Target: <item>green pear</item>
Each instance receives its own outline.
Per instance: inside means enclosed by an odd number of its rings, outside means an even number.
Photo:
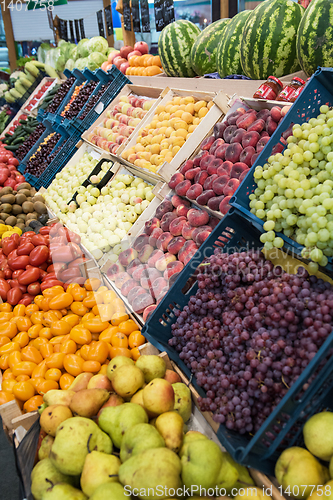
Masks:
[[[333,500],[333,480],[326,482],[322,487],[321,487],[314,490],[314,491],[308,498],[308,500],[319,500],[323,499],[328,500]]]
[[[145,382],[143,372],[136,366],[125,365],[116,369],[113,374],[112,381],[113,388],[116,393],[120,396],[124,398],[130,398],[143,386]]]
[[[41,443],[41,445],[38,451],[38,456],[39,460],[41,460],[49,457],[49,455],[52,445],[54,441],[54,437],[48,435],[44,437]]]
[[[132,457],[122,464],[119,470],[119,480],[125,486],[125,490],[132,491],[137,488],[139,498],[143,500],[151,500],[164,499],[170,497],[169,492],[171,488],[176,490],[182,486],[180,477],[181,469],[181,463],[179,457],[173,452],[166,448],[158,448],[156,449],[150,449]]]
[[[222,463],[220,471],[217,480],[217,485],[220,489],[224,488],[227,493],[231,493],[232,488],[234,487],[239,477],[239,475],[236,467],[235,467],[227,460],[226,453],[222,453]]]
[[[111,437],[112,441],[116,447],[121,448],[122,440],[126,431],[135,425],[141,423],[148,423],[148,417],[146,412],[140,405],[133,403],[124,403],[123,405],[105,408],[98,418],[98,424],[103,431],[107,433]]]
[[[164,440],[156,428],[149,424],[145,423],[141,423],[132,427],[125,432],[121,445],[120,452],[120,458],[123,463],[130,458],[148,449],[165,447],[165,443]]]
[[[117,500],[128,500],[130,496],[124,492],[126,491],[120,483],[104,483],[97,488],[89,500],[104,500],[108,499]]]
[[[297,493],[297,486],[299,490],[299,495],[294,495],[297,499],[307,498],[311,493],[313,486],[322,485],[325,483],[325,473],[322,466],[316,458],[307,450],[299,447],[292,447],[283,451],[276,463],[275,468],[275,475],[278,481],[282,486],[283,490],[289,487],[291,491]]]
[[[158,416],[155,423],[156,428],[163,438],[165,442],[166,447],[170,449],[176,453],[178,453],[182,445],[184,432],[183,433],[184,422],[182,418],[178,413],[172,411],[170,412],[166,412]]]
[[[49,435],[54,437],[56,433],[57,427],[64,421],[74,416],[73,415],[69,407],[64,405],[49,405],[46,411],[43,412],[40,418],[40,427]]]
[[[105,389],[97,388],[90,389],[84,389],[80,391],[75,393],[73,397],[69,406],[72,412],[83,417],[89,418],[95,416],[104,403],[109,399],[110,395],[109,391]]]
[[[187,453],[187,449],[190,443],[195,441],[202,440],[208,440],[208,437],[198,431],[188,431],[185,435],[183,439],[183,444],[181,449],[179,453],[180,458]]]
[[[182,467],[182,481],[187,488],[194,486],[205,488],[205,489],[214,488],[217,484],[223,460],[222,452],[217,444],[207,439],[208,440],[199,440],[189,443],[186,450],[181,459]]]
[[[306,448],[315,456],[325,461],[329,461],[333,455],[333,412],[325,411],[314,415],[306,422],[303,428],[303,435]]]
[[[113,377],[115,370],[119,367],[124,365],[127,366],[131,365],[134,366],[134,362],[132,359],[125,356],[115,356],[109,363],[107,369],[106,374],[111,381]]]
[[[40,416],[43,412],[48,406],[45,402],[43,404],[39,406],[37,412],[38,410],[38,412]]]
[[[80,490],[68,484],[62,483],[57,483],[46,491],[42,496],[42,500],[88,500],[88,497]]]
[[[242,492],[242,494],[237,494],[239,495],[235,496],[234,500],[271,500],[271,497],[267,495],[264,493],[262,488],[258,488],[251,486],[252,487],[245,488],[245,492]]]
[[[118,482],[118,471],[121,464],[120,460],[115,456],[97,451],[93,451],[86,456],[83,468],[80,481],[82,491],[89,497],[93,494],[96,489],[102,484],[109,482]]]
[[[33,496],[35,500],[41,500],[44,493],[50,486],[50,485],[55,483],[62,482],[73,483],[74,478],[72,476],[66,475],[62,473],[57,469],[49,458],[46,458],[41,460],[36,464],[31,473],[31,491]]]
[[[230,465],[237,470],[238,475],[238,479],[234,486],[238,489],[239,488],[245,488],[247,487],[255,484],[252,478],[249,473],[247,468],[239,464],[233,460],[229,453],[223,451],[223,455]],[[228,494],[230,493],[228,490]]]
[[[74,417],[65,421],[58,427],[55,438],[50,454],[50,458],[52,462],[62,473],[72,475],[77,475],[81,474],[86,456],[90,451],[95,450],[110,454],[112,451],[112,442],[108,435],[103,432],[92,420],[82,417]]]
[[[43,395],[43,400],[48,406],[55,405],[62,405],[69,406],[70,403],[72,398],[75,393],[74,391],[70,390],[51,390],[49,391]]]
[[[173,383],[172,386],[174,390],[174,410],[183,418],[184,422],[188,421],[191,415],[192,411],[192,403],[191,392],[189,388],[183,383]]]
[[[166,370],[166,364],[164,360],[160,357],[156,355],[141,355],[136,362],[136,366],[141,369],[144,375],[145,380],[146,384],[156,378],[163,378],[165,374]]]

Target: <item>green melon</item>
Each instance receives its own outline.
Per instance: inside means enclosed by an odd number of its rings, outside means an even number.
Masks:
[[[191,50],[191,58],[192,66],[196,74],[202,76],[208,73],[216,72],[216,55],[218,46],[220,42],[222,33],[225,27],[230,23],[230,18],[225,19],[221,19],[208,26],[199,34],[194,43]]]
[[[301,67],[308,76],[312,75],[316,70],[318,66],[325,67],[333,67],[333,0],[312,0],[305,12],[298,29],[296,50],[298,59]]]
[[[250,10],[246,10],[235,15],[227,25],[225,25],[223,30],[220,35],[220,43],[219,43],[216,55],[216,64],[218,73],[221,78],[234,74],[243,74],[243,72],[240,61],[240,48],[244,26],[247,19],[252,11]]]
[[[176,77],[192,77],[196,75],[192,68],[190,55],[193,44],[200,33],[200,29],[192,22],[185,20],[179,20],[167,25],[162,31],[159,38],[158,45],[159,55],[162,63],[163,69],[167,76]]]
[[[297,30],[303,14],[304,10],[300,5],[291,0],[265,0],[254,9],[247,19],[244,27],[240,50],[241,62],[244,74],[253,79],[259,79],[264,80],[271,75],[278,77],[292,73],[299,69],[299,64],[296,55],[296,42]]]

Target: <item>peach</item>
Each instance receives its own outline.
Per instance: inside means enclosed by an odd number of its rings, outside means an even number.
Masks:
[[[212,216],[209,221],[208,225],[213,229],[219,224],[220,220],[219,218]]]
[[[200,146],[201,150],[205,151],[205,150],[209,151],[209,150],[215,141],[215,137],[213,136],[209,136],[203,140]]]
[[[226,144],[222,144],[219,148],[218,147],[215,153],[215,157],[220,159],[223,160],[225,159],[225,153],[229,145],[228,143],[224,143]]]
[[[265,125],[265,121],[262,119],[258,119],[250,125],[247,130],[248,132],[255,131],[259,133],[264,129]]]
[[[175,196],[172,196],[171,201],[174,207],[177,208],[179,205],[183,205],[187,207],[190,207],[190,202],[181,198],[181,197],[177,195],[173,195]]]
[[[182,235],[186,240],[190,240],[192,239],[192,235],[194,228],[191,224],[187,221],[184,225],[182,229]]]
[[[213,144],[209,150],[209,154],[211,155],[215,155],[215,153],[216,149],[224,143],[224,140],[221,138],[219,138],[215,140]]]
[[[282,116],[281,112],[281,108],[277,106],[274,106],[270,111],[272,119],[278,124]]]
[[[207,205],[211,210],[218,211],[220,202],[223,200],[224,196],[225,195],[221,195],[219,196],[213,197],[209,199]]]
[[[244,114],[245,114],[245,109],[241,108],[238,108],[237,110],[229,114],[228,115],[227,117],[229,125],[235,125],[238,118]]]
[[[89,381],[87,387],[87,389],[98,388],[107,389],[105,390],[112,391],[112,386],[111,382],[107,376],[102,374],[95,374]]]
[[[208,213],[202,210],[196,209],[190,209],[187,215],[188,221],[191,225],[196,227],[201,226],[207,224],[209,220],[209,216]]]
[[[200,168],[203,170],[207,170],[208,167],[211,161],[215,160],[215,156],[211,154],[209,154],[202,158],[202,160],[200,162]]]
[[[124,267],[119,263],[114,263],[107,271],[107,275],[113,282],[119,274],[125,271]]]
[[[270,115],[271,113],[271,111],[267,109],[263,109],[259,111],[257,115],[257,119],[263,119],[265,122]]]
[[[146,322],[149,318],[149,317],[153,312],[156,309],[157,305],[155,304],[153,304],[145,308],[142,314],[143,316],[143,321]]]
[[[146,263],[154,250],[154,249],[150,244],[146,245],[142,248],[141,249],[138,255],[139,260],[143,263]]]
[[[193,240],[188,240],[184,245],[181,250],[178,254],[178,260],[184,263],[186,256],[193,250],[195,250],[195,252],[198,248],[196,244]]]
[[[168,282],[165,278],[161,277],[159,277],[155,279],[152,284],[152,291],[155,298],[159,296],[164,288],[168,287]]]
[[[202,242],[202,241],[199,243],[196,241],[199,234],[203,232],[208,232],[209,234],[212,232],[212,228],[208,225],[204,225],[206,226],[201,226],[194,229],[192,236],[193,240],[196,244],[200,246]]]
[[[207,171],[201,171],[195,176],[194,181],[194,183],[197,184],[201,184],[203,186],[205,181],[208,177],[209,175]]]
[[[171,189],[175,189],[175,188],[178,184],[184,180],[184,176],[182,173],[178,172],[174,173],[176,174],[173,174],[168,184]]]
[[[203,191],[203,192],[196,200],[198,204],[203,206],[206,205],[211,198],[215,197],[215,194],[213,190],[211,189]],[[218,176],[213,176],[216,177]]]
[[[132,261],[137,258],[138,254],[136,250],[132,248],[128,248],[120,253],[118,257],[118,260],[121,265],[125,267],[129,265],[131,261]]]
[[[234,163],[238,161],[241,153],[243,149],[242,145],[238,143],[233,143],[228,146],[228,147],[225,152],[225,160]]]
[[[145,270],[140,280],[140,284],[142,288],[149,290],[152,286],[152,284],[157,278],[161,277],[161,273],[154,267],[155,268],[149,268]]]
[[[260,154],[261,153],[257,153],[253,155],[251,159],[251,166],[253,166],[257,159]]]
[[[178,205],[176,209],[176,213],[178,217],[181,216],[186,216],[189,210],[189,207],[183,204],[179,205]]]
[[[224,188],[223,194],[226,196],[231,196],[236,190],[239,185],[239,180],[234,178],[232,179],[230,179]]]
[[[192,185],[190,189],[187,191],[186,195],[189,199],[194,200],[196,200],[198,196],[200,196],[201,195],[203,191],[203,187],[202,185],[197,183],[197,184]]]
[[[191,160],[187,160],[180,168],[179,172],[184,175],[189,170],[194,167],[194,162]]]
[[[148,221],[145,222],[144,233],[148,235],[149,236],[151,235],[155,228],[159,228],[160,226],[160,220],[156,217],[154,217]]]
[[[135,298],[141,294],[146,293],[146,290],[140,286],[135,286],[129,293],[127,297],[127,299],[131,305]]]
[[[208,151],[201,151],[200,153],[193,158],[193,163],[195,167],[199,166],[202,159],[209,154]]]
[[[160,228],[155,228],[151,234],[149,238],[149,244],[154,247],[156,247],[156,242],[159,237],[163,232],[163,229],[159,227]]]
[[[147,293],[140,294],[140,295],[134,299],[132,305],[133,311],[139,314],[143,313],[144,310],[148,307],[154,304],[155,302],[151,295]]]
[[[239,162],[245,164],[249,167],[251,166],[251,159],[253,155],[254,155],[256,151],[255,151],[254,147],[250,146],[246,146],[248,147],[244,148],[240,155],[239,160]]]
[[[170,212],[173,210],[173,206],[170,200],[165,200],[157,207],[155,215],[158,219],[161,219],[165,213]]]
[[[266,130],[270,136],[274,133],[277,127],[277,123],[275,122],[271,116],[269,116],[266,121]]]
[[[182,234],[182,229],[184,225],[186,222],[186,217],[180,216],[182,217],[178,217],[171,222],[169,227],[169,231],[173,236],[177,236]],[[190,208],[190,210],[189,213],[191,210]]]
[[[172,254],[177,255],[180,250],[185,242],[186,242],[185,238],[182,236],[176,236],[170,241],[167,247],[167,251]]]
[[[231,140],[234,134],[238,129],[239,128],[235,125],[229,125],[225,130],[223,134],[223,138],[226,143],[230,143]]]
[[[239,179],[240,184],[246,176],[248,172],[248,170],[246,171],[244,171],[239,178]],[[258,155],[253,155],[256,156]]]
[[[121,288],[121,294],[126,297],[133,288],[137,286],[137,281],[133,279],[130,279],[123,284]]]
[[[256,121],[257,117],[257,114],[255,110],[249,110],[252,112],[247,112],[236,121],[236,123],[237,127],[247,129],[252,123]]]
[[[209,176],[206,180],[203,186],[204,190],[204,192],[208,190],[211,190],[214,180],[218,178],[220,176],[216,173]]]
[[[281,144],[279,143],[275,145],[272,149],[272,150],[271,154],[274,155],[278,153],[280,153],[284,150],[284,146]]]
[[[228,125],[227,124],[226,122],[219,122],[214,125],[214,136],[217,140],[217,138],[222,138],[223,136],[223,134]]]
[[[133,279],[139,282],[144,272],[148,269],[148,265],[144,264],[145,265],[141,264],[142,265],[138,266],[132,274]]]
[[[219,196],[223,194],[223,191],[225,186],[229,180],[229,176],[225,175],[221,176],[220,176],[213,182],[212,187],[213,190],[216,195]]]
[[[207,172],[209,176],[216,174],[219,167],[223,165],[223,160],[219,158],[215,158],[213,161],[212,160],[208,166],[207,171]]]
[[[249,165],[241,162],[238,162],[234,164],[231,170],[230,177],[230,178],[234,178],[239,179],[243,172],[246,171],[247,173]],[[253,154],[255,153],[254,148],[252,148],[253,150]],[[246,147],[244,150],[244,152],[246,148],[247,149]]]
[[[155,267],[155,265],[157,261],[158,260],[164,256],[164,252],[162,250],[158,249],[157,249],[153,251],[149,258],[147,263],[149,267],[150,268]]]
[[[136,268],[141,265],[141,261],[137,258],[133,260],[132,260],[128,266],[127,265],[126,272],[132,276],[133,273]]]
[[[229,202],[231,198],[231,196],[226,196],[222,201],[220,204],[219,209],[222,214],[225,215],[231,207],[229,204]]]
[[[161,250],[166,251],[169,243],[173,238],[173,237],[170,232],[165,232],[157,239],[156,244],[157,248]]]
[[[99,417],[102,411],[106,408],[112,406],[119,406],[125,403],[124,399],[117,394],[111,394],[109,399],[108,400],[100,409],[97,414],[97,417]]]
[[[193,180],[196,175],[201,172],[201,167],[197,167],[192,169],[191,169],[186,172],[185,177],[188,180]]]
[[[181,378],[180,377],[176,372],[172,370],[166,369],[166,370],[165,374],[163,378],[172,384],[182,382]]]
[[[268,136],[266,136],[259,139],[256,145],[256,152],[259,153],[262,151],[270,139],[270,137]]]
[[[195,249],[191,249],[193,250],[190,250],[188,254],[184,257],[184,265],[186,266],[188,263],[196,253],[198,251]]]
[[[157,261],[156,266],[157,269],[162,272],[165,270],[168,264],[169,263],[175,261],[176,259],[175,255],[174,255],[170,253],[166,253],[162,258]]]
[[[125,272],[119,273],[115,279],[115,286],[120,289],[123,285],[123,284],[132,279],[130,275],[128,273]]]
[[[240,128],[236,130],[230,140],[230,144],[238,142],[239,143],[241,143],[242,139],[242,138],[246,132],[245,130]]]
[[[169,228],[172,221],[177,218],[177,214],[173,212],[169,212],[164,215],[163,216],[161,222],[161,228],[163,232],[165,232],[169,231]]]
[[[168,281],[171,277],[172,276],[181,272],[184,267],[184,264],[181,262],[177,260],[173,262],[171,262],[169,263],[166,268],[163,275],[164,279]]]

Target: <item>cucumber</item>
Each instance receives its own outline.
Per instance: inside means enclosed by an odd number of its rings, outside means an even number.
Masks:
[[[29,127],[31,126],[27,127],[29,126],[24,126],[24,130],[28,133],[30,134],[34,132],[34,127]]]
[[[16,138],[13,142],[12,140],[12,145],[15,145],[21,143],[25,141],[25,137],[21,137],[23,136]]]
[[[16,151],[20,146],[20,144],[16,144],[18,145],[6,145],[5,148],[6,149],[10,151]]]

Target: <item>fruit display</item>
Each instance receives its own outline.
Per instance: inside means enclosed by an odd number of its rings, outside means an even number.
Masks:
[[[245,23],[252,11],[250,10],[244,10],[235,15],[230,21],[229,23],[225,24],[221,33],[220,40],[216,52],[216,70],[221,78],[234,74],[239,75],[243,74],[240,58],[240,47]]]
[[[87,81],[80,85],[76,86],[70,99],[61,113],[61,116],[70,120],[74,118],[82,109],[91,96],[98,84],[98,82],[91,80],[93,81]]]
[[[34,118],[30,116],[20,115],[25,118],[21,118],[14,121],[13,125],[10,129],[10,132],[5,133],[2,142],[6,145],[5,149],[9,151],[17,151],[20,147],[30,136],[36,129],[38,125],[38,121]]]
[[[140,215],[147,208],[155,196],[152,192],[153,186],[140,178],[133,176],[124,168],[122,173],[117,173],[108,184],[100,189],[95,186],[99,179],[90,178],[90,183],[87,187],[81,186],[77,189],[76,201],[70,203],[65,213],[58,213],[58,218],[73,231],[81,235],[84,247],[93,254],[96,259],[100,259],[105,252],[118,245],[126,235]],[[104,170],[109,168],[108,162],[103,162]]]
[[[23,160],[24,157],[28,154],[31,149],[36,143],[40,138],[45,131],[46,130],[45,126],[41,123],[39,123],[36,127],[34,131],[27,137],[23,143],[19,145],[19,148],[15,151],[15,155],[18,160]]]
[[[112,86],[112,82],[111,80],[108,84],[102,85],[101,86],[99,90],[95,94],[90,97],[88,102],[86,104],[84,111],[80,114],[79,119],[82,120],[86,117],[91,109],[97,104],[104,93],[111,84]]]
[[[56,391],[64,401],[74,391],[79,389],[79,382],[88,381],[95,374],[105,375],[109,361],[119,355],[125,357],[128,363],[141,357],[138,347],[145,342],[137,324],[126,314],[124,305],[114,292],[101,285],[98,279],[87,279],[82,287],[76,283],[69,285],[66,290],[60,285],[45,288],[42,284],[34,299],[34,304],[22,301],[18,305],[10,300],[0,305],[1,331],[0,366],[3,371],[2,386],[0,393],[0,402],[6,396],[19,401],[25,411],[32,411],[42,404],[43,399],[50,402]],[[91,387],[99,387],[94,385],[92,380]],[[104,378],[98,376],[97,381]]]
[[[270,110],[264,109],[258,112],[250,108],[247,112],[242,106],[232,113],[228,113],[225,119],[214,126],[214,134],[205,138],[200,146],[200,150],[194,158],[187,160],[171,178],[169,182],[169,187],[175,190],[178,195],[188,198],[203,206],[207,205],[210,210],[221,212],[224,216],[230,208],[229,202],[232,196],[265,146],[283,118],[281,108],[276,106]],[[283,149],[283,145],[278,145],[277,149]]]
[[[46,112],[55,113],[71,88],[75,81],[75,77],[71,77],[67,79],[66,79],[60,86],[53,98],[47,105],[46,110]]]
[[[61,212],[65,213],[67,209],[67,205],[73,197],[77,190],[87,178],[99,161],[86,151],[77,163],[67,165],[58,173],[56,175],[54,179],[43,195],[48,205],[55,215]],[[102,165],[101,173],[97,176],[99,180],[109,167],[108,161]]]
[[[264,222],[261,240],[267,250],[275,246],[283,247],[283,240],[279,237],[275,234],[281,232],[304,246],[302,256],[313,261],[310,265],[312,271],[318,270],[318,265],[326,266],[329,258],[333,256],[331,229],[333,204],[331,200],[332,182],[331,178],[333,154],[331,150],[331,125],[333,121],[333,111],[326,104],[320,107],[320,115],[302,124],[295,124],[292,128],[292,135],[287,139],[288,145],[286,150],[281,154],[272,155],[263,166],[257,166],[254,173],[254,180],[258,187],[249,197],[251,212]]]
[[[43,173],[48,166],[49,161],[53,158],[49,156],[61,137],[58,133],[53,132],[46,136],[43,140],[37,150],[34,154],[30,156],[26,164],[25,173],[29,173],[34,175],[38,177]]]
[[[154,76],[163,73],[161,61],[159,55],[155,56],[150,54],[146,54],[142,55],[137,54],[133,55],[129,58],[129,66],[126,71],[126,75],[128,76],[132,75],[137,76]]]
[[[201,245],[219,222],[217,218],[209,216],[207,212],[191,207],[190,203],[182,199],[177,195],[173,195],[163,201],[157,208],[154,216],[146,222],[143,232],[137,236],[130,246],[122,251],[118,257],[118,261],[109,267],[106,272],[109,278],[121,292],[122,296],[126,297],[133,311],[143,315],[144,322],[167,292],[170,286]]]
[[[155,100],[140,96],[131,93],[130,95],[126,95],[120,96],[118,103],[110,106],[110,109],[106,111],[106,115],[101,124],[91,127],[91,131],[86,134],[86,139],[93,144],[106,151],[115,154],[123,142],[128,139],[137,126],[155,103]]]
[[[122,73],[128,75],[127,71],[130,66],[130,59],[135,56],[141,57],[142,56],[152,56],[148,52],[149,47],[146,42],[143,41],[135,43],[134,47],[125,45],[126,46],[121,47],[119,51],[114,50],[108,55],[108,59],[100,66],[105,72],[112,68],[112,65],[115,65]],[[154,64],[156,65],[156,60]]]
[[[49,97],[54,96],[57,91],[59,87],[57,83],[56,79],[50,79],[41,82],[41,83],[26,102],[24,106],[24,111],[30,112],[37,108],[40,103],[48,96]],[[52,89],[55,91],[51,94]]]
[[[12,134],[15,130],[15,128],[19,125],[21,120],[23,120],[23,121],[27,119],[27,115],[23,113],[18,116],[15,116],[13,120],[8,124],[5,130],[9,133],[11,132]]]
[[[158,49],[163,69],[167,76],[172,77],[191,77],[195,76],[195,72],[192,67],[191,56],[191,49],[196,39],[200,33],[200,29],[193,23],[187,20],[178,20],[164,27],[159,37],[158,44]]]
[[[190,55],[192,67],[197,75],[202,76],[206,74],[215,72],[217,67],[216,58],[220,41],[223,39],[223,34],[227,25],[230,23],[230,19],[220,19],[209,25],[199,34],[192,46]]]
[[[140,131],[136,139],[136,145],[126,149],[121,153],[121,157],[136,166],[150,171],[156,173],[161,165],[165,162],[170,163],[180,149],[190,137],[193,132],[207,114],[213,105],[213,101],[200,100],[190,96],[186,97],[175,95],[172,99],[160,104],[156,107],[154,115],[151,122],[146,124]]]

